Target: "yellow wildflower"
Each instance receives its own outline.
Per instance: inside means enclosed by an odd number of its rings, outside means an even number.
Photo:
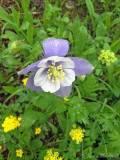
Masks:
[[[26,78],[22,80],[24,86],[26,86],[26,85],[28,78]]]
[[[20,124],[21,118],[19,117],[18,119],[15,117],[11,115],[9,116],[11,117],[6,117],[3,123],[2,124],[3,129],[4,127],[4,132],[7,132],[13,130],[18,127],[20,126]]]
[[[41,128],[37,127],[36,129],[35,127],[35,135],[37,135],[41,133]]]
[[[57,142],[61,141],[57,138],[56,141]]]
[[[23,150],[22,149],[18,149],[17,151],[16,149],[16,156],[21,158],[23,154]]]
[[[2,150],[2,146],[0,144],[0,150]]]
[[[68,98],[64,98],[64,102],[66,102],[70,100]]]
[[[18,110],[18,113],[22,113],[22,110]]]
[[[75,128],[75,127],[74,125],[74,129],[71,130],[69,134],[74,142],[75,140],[77,145],[78,144],[83,141],[84,133],[86,131],[79,128]]]
[[[61,159],[63,158],[59,157],[59,153],[58,152],[54,152],[54,153],[53,155],[52,150],[48,150],[50,151],[47,151],[47,154],[44,158],[44,160],[63,160]]]
[[[114,54],[115,53],[108,51],[110,50],[101,50],[101,54],[99,55],[98,60],[101,60],[102,64],[105,64],[106,62],[106,65],[110,65],[110,64],[115,62],[117,59]]]

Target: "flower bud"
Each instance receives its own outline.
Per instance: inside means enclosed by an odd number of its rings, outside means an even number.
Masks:
[[[15,54],[20,51],[20,47],[23,42],[23,40],[18,40],[20,41],[16,41],[12,43],[10,51],[12,54]]]
[[[87,75],[82,75],[84,76],[79,76],[77,77],[81,80],[79,81],[84,81],[86,76]]]

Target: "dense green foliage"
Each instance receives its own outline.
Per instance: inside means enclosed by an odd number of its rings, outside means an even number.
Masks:
[[[4,151],[8,151],[8,160],[17,160],[21,158],[16,157],[16,150],[22,148],[24,153],[21,160],[43,160],[47,150],[50,149],[57,151],[64,160],[85,160],[90,159],[95,160],[100,156],[107,157],[108,160],[119,159],[120,149],[120,75],[120,7],[120,0],[103,0],[99,1],[91,0],[78,0],[76,7],[72,10],[67,12],[64,6],[65,1],[53,1],[46,0],[45,8],[41,17],[43,17],[43,21],[32,13],[37,10],[34,8],[30,9],[30,0],[22,0],[20,6],[17,2],[18,10],[11,6],[11,16],[0,6],[0,20],[3,25],[1,32],[0,52],[0,81],[2,88],[1,92],[0,115],[0,144],[3,148],[0,152],[0,160],[3,160],[3,155]],[[23,76],[18,76],[17,73],[28,65],[40,59],[41,59],[42,49],[42,41],[48,38],[52,38],[67,39],[70,46],[68,56],[79,57],[87,59],[94,67],[93,72],[86,76],[83,81],[79,76],[73,84],[72,92],[68,98],[68,101],[49,93],[41,92],[36,92],[26,88],[22,83],[22,79],[28,77],[30,74]],[[7,133],[6,134],[1,126],[7,116],[11,115],[21,117],[22,119],[20,127]],[[97,59],[102,50],[109,50],[115,53],[117,60],[116,62],[109,65],[103,64]],[[80,144],[76,144],[69,135],[69,133],[72,128],[73,124],[75,124],[85,130],[85,136]],[[79,16],[76,16],[72,21],[69,12],[73,13],[82,9],[85,14],[84,20],[80,20]],[[36,137],[34,131],[36,127],[40,127],[42,132]],[[8,39],[9,43],[5,47],[4,40]],[[99,6],[100,12],[97,9]]]

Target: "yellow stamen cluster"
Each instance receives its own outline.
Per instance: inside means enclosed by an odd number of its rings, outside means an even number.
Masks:
[[[48,69],[49,68],[47,72],[48,76],[47,74],[49,80],[50,78],[54,84],[54,82],[56,82],[64,80],[64,78],[63,78],[65,74],[63,71],[62,66],[63,65],[60,65],[56,67],[54,62],[53,64],[52,62],[52,65],[48,65]]]
[[[69,134],[74,142],[75,140],[76,142],[76,144],[78,144],[83,141],[84,134],[85,130],[83,128],[83,130],[80,128],[76,128],[76,125],[72,126],[75,128],[71,130]]]
[[[22,149],[18,149],[17,151],[16,149],[16,156],[21,158],[23,155],[23,150]]]
[[[2,150],[2,146],[0,144],[0,150]]]
[[[26,86],[26,85],[28,78],[26,78],[22,80],[24,86]]]
[[[98,60],[101,60],[103,65],[104,64],[106,63],[106,65],[110,65],[110,64],[115,62],[117,59],[112,51],[111,53],[110,50],[101,50],[101,54],[99,55]]]
[[[35,135],[39,135],[41,132],[41,128],[37,127],[36,129],[35,127]]]
[[[53,155],[52,150],[48,150],[50,151],[47,151],[47,154],[44,158],[44,160],[63,160],[61,159],[63,158],[59,157],[59,153],[58,152],[54,152],[54,153]]]
[[[4,127],[4,132],[8,132],[15,129],[16,128],[20,126],[20,124],[21,118],[19,118],[21,117],[17,118],[11,115],[10,117],[6,117],[2,125],[3,129]]]

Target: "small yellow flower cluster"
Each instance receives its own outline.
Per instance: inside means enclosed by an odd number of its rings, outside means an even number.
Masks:
[[[23,154],[23,150],[22,149],[18,149],[17,151],[16,149],[16,156],[21,158]]]
[[[0,144],[0,150],[2,150],[2,146]]]
[[[26,78],[22,80],[24,86],[26,86],[26,85],[28,78]]]
[[[104,64],[106,63],[106,65],[110,65],[110,64],[115,62],[117,59],[112,51],[111,53],[110,50],[101,50],[101,54],[99,55],[98,60],[101,60],[103,65]]]
[[[63,158],[59,157],[59,153],[58,152],[54,152],[54,153],[53,155],[52,150],[48,150],[50,151],[47,151],[47,154],[44,158],[44,160],[63,160],[61,159]]]
[[[71,130],[69,134],[74,142],[75,140],[76,142],[76,144],[78,144],[83,141],[84,134],[85,130],[83,128],[83,130],[79,128],[76,128],[76,125],[72,126],[75,128]]]
[[[19,117],[20,118],[13,117],[15,116],[10,115],[10,117],[6,117],[2,125],[3,129],[4,127],[4,132],[7,132],[13,130],[18,127],[20,126],[20,124],[21,118]]]
[[[37,127],[36,129],[35,127],[35,135],[37,135],[41,133],[41,128]]]

